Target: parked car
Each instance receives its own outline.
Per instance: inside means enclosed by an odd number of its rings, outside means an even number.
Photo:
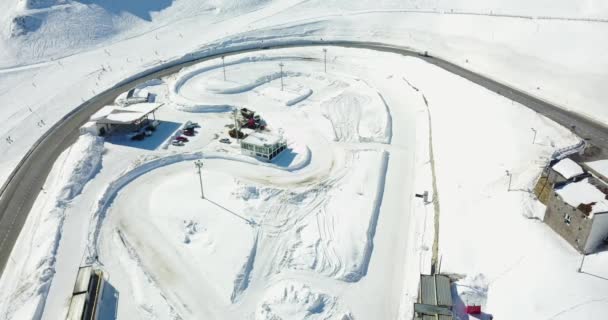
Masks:
[[[184,146],[184,142],[179,140],[173,140],[171,144],[175,146]]]
[[[231,143],[230,139],[226,138],[223,138],[219,140],[219,142],[227,144],[231,144]]]
[[[188,142],[189,141],[188,138],[187,138],[183,136],[179,136],[174,139],[175,140],[184,142]]]
[[[200,126],[197,122],[193,122],[189,121],[184,125],[184,129],[191,129],[200,128]]]
[[[140,141],[144,139],[145,137],[144,133],[138,133],[136,134],[135,134],[131,136],[131,140],[133,140]]]
[[[184,130],[183,133],[184,135],[189,136],[193,136],[195,135],[194,131],[190,130]]]

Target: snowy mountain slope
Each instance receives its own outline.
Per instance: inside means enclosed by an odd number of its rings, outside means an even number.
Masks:
[[[109,41],[115,41],[138,35],[178,20],[198,16],[208,24],[255,10],[270,0],[224,1],[213,0],[205,1],[161,0],[138,1],[134,0],[119,1],[105,0],[26,0],[2,19],[8,27],[2,32],[6,56],[0,56],[0,59],[16,59],[23,62],[27,59],[43,59],[59,55],[62,56]]]

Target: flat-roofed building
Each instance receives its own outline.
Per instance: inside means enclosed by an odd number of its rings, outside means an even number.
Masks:
[[[270,162],[286,148],[286,144],[282,137],[267,133],[257,132],[253,132],[241,141],[241,149],[243,154],[251,156],[263,161]]]
[[[140,103],[127,106],[119,106],[111,105],[103,107],[90,117],[90,121],[80,128],[82,133],[88,132],[99,135],[104,135],[114,131],[119,131],[126,132],[139,130],[151,120],[156,120],[155,112],[164,105],[160,103]]]

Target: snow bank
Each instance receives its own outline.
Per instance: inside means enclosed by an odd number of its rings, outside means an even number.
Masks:
[[[295,319],[309,320],[317,319],[319,320],[324,319],[346,320],[351,319],[348,314],[338,314],[337,310],[337,299],[329,295],[313,291],[309,286],[293,281],[284,281],[276,284],[267,290],[256,312],[255,319],[260,320]]]
[[[281,78],[281,72],[275,72],[267,75],[262,76],[256,79],[252,82],[228,88],[222,88],[210,89],[210,91],[219,94],[236,94],[245,92],[250,91],[262,85],[270,82],[277,79]],[[302,76],[302,73],[288,71],[284,71],[282,74],[283,77],[297,77]]]
[[[35,207],[28,217],[24,228],[24,232],[34,227],[28,240],[30,244],[28,253],[16,256],[15,264],[9,263],[4,273],[0,285],[4,288],[0,294],[0,312],[9,318],[31,318],[35,319],[41,317],[46,298],[55,270],[55,258],[61,237],[62,228],[67,208],[72,200],[80,194],[88,181],[94,177],[101,167],[102,153],[104,149],[102,138],[87,134],[79,137],[76,143],[63,153],[64,161],[56,164],[53,170],[58,176],[52,185],[59,188],[47,190],[53,193],[46,205],[37,211]],[[40,196],[45,196],[46,190]]]
[[[309,88],[308,88],[303,91],[305,92],[301,92],[299,96],[290,100],[286,102],[286,106],[292,106],[297,104],[305,100],[313,94],[313,90]]]

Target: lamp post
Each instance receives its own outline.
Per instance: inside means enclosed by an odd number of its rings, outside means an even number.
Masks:
[[[535,144],[535,140],[537,135],[537,130],[533,128],[530,129],[534,132],[534,134],[532,144]]]
[[[225,62],[225,56],[223,56],[221,57],[222,61],[223,73],[224,81],[226,81],[226,77]]]
[[[280,70],[281,86],[281,91],[283,91],[283,70],[284,64],[281,62],[280,64],[279,62]]]
[[[203,188],[202,173],[203,162],[202,160],[198,160],[194,162],[195,165],[198,169],[199,178],[201,191],[201,198],[204,199],[204,192]]]
[[[238,118],[237,120],[238,114],[238,108],[235,107],[233,111],[234,121],[235,136],[238,144],[240,142],[239,135],[240,130],[239,125]]]
[[[325,48],[323,48],[324,56],[324,72],[327,73],[327,49]]]
[[[506,173],[509,178],[508,191],[512,191],[511,190],[512,175],[511,172],[508,170],[506,170]]]

